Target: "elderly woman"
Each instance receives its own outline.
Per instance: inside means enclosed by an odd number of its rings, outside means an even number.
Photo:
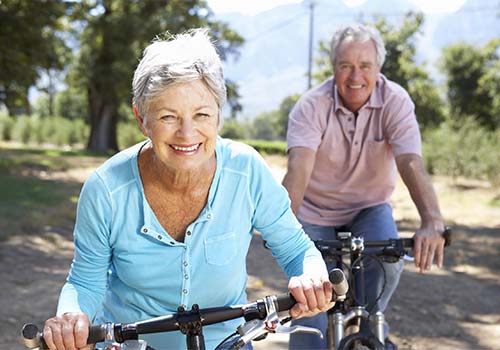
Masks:
[[[246,257],[254,228],[259,230],[285,273],[290,277],[289,289],[299,303],[290,311],[294,318],[316,314],[329,308],[332,291],[323,261],[291,211],[287,192],[275,180],[259,154],[248,146],[220,138],[217,133],[221,123],[220,112],[226,98],[226,93],[220,60],[205,30],[195,30],[166,41],[153,42],[146,50],[135,72],[133,83],[133,109],[142,132],[148,139],[112,157],[96,170],[85,183],[79,199],[75,232],[75,255],[67,281],[62,290],[56,316],[46,321],[43,334],[50,349],[84,349],[90,321],[127,323],[176,312],[179,306],[190,308],[195,302],[202,308],[244,303],[246,299]],[[185,339],[179,331],[144,337],[151,346],[161,349],[181,349],[185,347]],[[207,326],[204,332],[207,348],[211,349],[235,329],[241,320]]]

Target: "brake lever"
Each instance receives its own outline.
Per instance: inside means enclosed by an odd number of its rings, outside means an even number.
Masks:
[[[246,344],[253,340],[257,340],[259,338],[263,339],[268,333],[277,333],[284,334],[303,333],[316,335],[323,339],[323,333],[318,329],[299,325],[290,327],[281,325],[279,320],[273,322],[262,320],[253,320],[243,324],[238,327],[237,331],[240,335],[240,340],[237,342],[242,345]]]
[[[275,330],[274,333],[282,333],[286,334],[301,333],[316,335],[323,339],[323,335],[321,331],[320,330],[316,328],[298,325],[296,326],[289,326],[291,327],[279,325]]]
[[[302,326],[290,326],[292,327],[283,326],[278,315],[275,305],[275,297],[269,297],[269,296],[264,299],[268,316],[263,320],[256,319],[246,322],[238,327],[236,331],[240,334],[240,338],[238,342],[238,347],[248,343],[253,340],[264,337],[269,333],[286,333],[290,334],[300,332],[317,335],[323,338],[323,335],[321,331],[315,328]]]

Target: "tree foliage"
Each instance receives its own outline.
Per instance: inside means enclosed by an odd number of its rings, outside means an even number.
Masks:
[[[444,102],[440,96],[436,86],[423,66],[416,64],[416,40],[419,33],[424,22],[424,16],[420,13],[409,12],[405,17],[401,25],[397,29],[385,20],[381,18],[376,21],[374,25],[380,32],[384,41],[387,52],[386,59],[382,71],[389,79],[394,81],[399,84],[408,91],[415,104],[415,111],[418,121],[422,128],[434,127],[438,125],[445,119],[444,110]]]
[[[153,38],[178,33],[194,27],[210,27],[222,58],[235,53],[243,39],[225,24],[211,20],[212,14],[203,0],[132,0],[128,1],[114,0],[104,0],[92,1],[88,0],[80,2],[82,19],[85,26],[81,38],[81,47],[77,70],[82,78],[80,82],[85,88],[88,95],[91,130],[88,148],[92,150],[105,151],[110,149],[117,150],[116,126],[119,119],[119,108],[121,104],[131,100],[130,86],[133,74],[142,50]]]
[[[493,130],[500,126],[500,58],[498,52],[500,45],[500,38],[491,41],[481,48],[465,43],[458,43],[444,48],[441,61],[441,69],[445,72],[446,78],[447,93],[452,117],[462,119],[468,116],[474,117],[481,125]]]
[[[71,10],[72,5],[62,0],[41,1],[21,0],[1,0],[0,5],[0,45],[1,49],[0,58],[0,103],[5,105],[10,114],[17,114],[21,112],[31,114],[30,105],[28,99],[28,89],[35,85],[42,72],[54,72],[63,68],[69,50],[61,36],[61,32],[64,28],[64,16]]]
[[[223,127],[220,133],[221,136],[225,138],[236,139],[240,140],[245,139],[249,137],[249,129],[247,124],[245,123],[237,121],[234,117],[224,121]]]
[[[278,139],[278,135],[277,131],[275,127],[278,114],[276,110],[267,112],[263,112],[254,118],[251,128],[251,138],[261,140],[265,140],[270,141]]]
[[[276,129],[279,137],[284,140],[286,137],[287,132],[289,115],[291,111],[299,99],[301,95],[300,94],[296,94],[285,97],[281,103],[279,108],[277,112],[277,117],[274,123]]]

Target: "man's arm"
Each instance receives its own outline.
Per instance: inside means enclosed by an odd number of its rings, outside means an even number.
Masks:
[[[297,215],[312,173],[315,161],[315,151],[309,148],[303,147],[293,147],[288,152],[288,161],[287,172],[282,183],[287,190],[291,201],[291,208],[295,215]]]
[[[430,269],[435,255],[437,255],[437,263],[438,267],[442,267],[443,259],[444,239],[442,236],[444,229],[444,225],[437,198],[429,176],[425,170],[422,159],[418,154],[403,154],[396,157],[396,161],[399,173],[408,189],[412,199],[416,206],[421,219],[421,226],[416,232],[414,236],[414,249],[415,265],[420,268],[420,272],[424,272]]]

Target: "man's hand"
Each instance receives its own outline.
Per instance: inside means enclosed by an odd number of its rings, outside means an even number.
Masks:
[[[291,277],[288,287],[289,290],[297,302],[297,303],[290,311],[290,315],[295,319],[305,317],[311,317],[326,311],[334,306],[335,302],[331,301],[333,296],[333,290],[332,285],[328,279],[328,275],[324,276],[314,276],[303,274],[302,276]]]
[[[422,159],[418,154],[402,154],[396,157],[396,161],[399,172],[410,193],[411,197],[417,208],[421,219],[421,228],[417,230],[414,236],[414,258],[415,265],[419,268],[421,273],[430,270],[432,264],[436,255],[437,260],[437,264],[441,269],[443,262],[443,251],[445,240],[442,236],[444,229],[443,219],[440,211],[436,194],[432,185],[431,179],[425,170]]]
[[[421,228],[415,232],[414,238],[414,245],[413,249],[415,266],[419,268],[421,273],[424,273],[430,270],[435,257],[437,261],[436,262],[438,267],[441,268],[443,264],[444,249],[445,241],[441,231],[434,230],[429,228]]]

